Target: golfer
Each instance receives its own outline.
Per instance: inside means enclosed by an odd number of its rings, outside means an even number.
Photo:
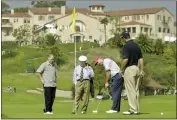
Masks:
[[[53,104],[54,102],[56,90],[57,82],[56,84],[57,76],[57,71],[56,67],[57,67],[54,61],[54,55],[50,54],[48,58],[48,61],[45,62],[41,64],[39,68],[38,68],[36,72],[39,73],[40,78],[44,88],[44,93],[45,107],[43,111],[44,111],[44,114],[53,114],[52,109]]]
[[[87,57],[85,56],[80,56],[79,59],[80,64],[74,69],[73,78],[73,83],[75,83],[75,96],[74,107],[72,113],[72,114],[76,114],[79,107],[79,103],[82,97],[82,92],[83,94],[83,103],[82,112],[80,113],[84,114],[86,113],[89,102],[90,88],[90,82],[91,78],[93,81],[94,74],[93,70],[91,66],[87,66],[86,61],[87,61]]]
[[[102,57],[95,57],[94,61],[96,66],[98,64],[103,64],[106,72],[106,77],[105,88],[108,88],[109,86],[110,78],[112,82],[111,88],[112,98],[113,102],[111,110],[105,112],[108,113],[116,113],[120,111],[121,98],[121,94],[123,86],[123,78],[120,72],[120,69],[116,63],[112,60],[108,58],[103,59]]]
[[[123,61],[121,69],[124,73],[125,88],[127,92],[128,101],[130,108],[128,111],[123,112],[123,114],[128,115],[134,114],[138,114],[140,113],[139,104],[139,83],[140,77],[142,77],[144,76],[143,65],[143,58],[141,50],[139,46],[135,43],[133,41],[130,37],[130,34],[126,31],[125,30],[122,34],[122,37],[125,41],[126,39],[126,44],[123,49]],[[140,70],[139,68],[140,66]]]

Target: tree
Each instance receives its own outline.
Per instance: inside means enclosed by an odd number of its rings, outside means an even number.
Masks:
[[[102,89],[103,87],[104,89],[105,78],[105,74],[103,65],[98,65],[94,67],[93,68],[95,74],[94,81],[94,87],[99,90],[98,92],[100,93]],[[94,64],[95,63],[92,63],[92,67]]]
[[[137,44],[139,44],[143,52],[148,53],[152,53],[154,51],[153,48],[153,41],[149,38],[147,34],[141,34],[143,33],[139,34],[140,35],[136,38],[135,42],[136,40]]]
[[[112,38],[108,40],[108,45],[112,48],[118,48],[116,47],[122,48],[125,44],[125,40],[122,39],[119,33],[114,33],[114,37],[112,37]]]
[[[14,12],[28,12],[29,7],[28,9],[28,7],[24,8],[14,8]]]
[[[8,4],[2,1],[1,2],[1,6],[2,8],[1,9],[3,13],[5,12],[10,8]]]
[[[163,54],[164,50],[164,44],[162,43],[162,39],[157,39],[154,46],[154,53],[158,55],[161,54]]]
[[[58,7],[65,6],[66,5],[66,1],[32,1],[31,4],[32,5],[35,7],[39,7],[37,8],[44,7]]]
[[[19,43],[20,47],[22,44],[23,43],[27,44],[29,41],[32,35],[31,34],[31,30],[30,25],[24,24],[26,25],[22,25],[18,28],[14,30],[12,34],[16,39]]]
[[[107,40],[106,35],[106,29],[107,31],[106,27],[108,23],[109,22],[107,18],[106,17],[104,18],[99,22],[102,24],[104,24],[104,30],[105,34],[104,32],[105,36],[105,44],[106,42],[106,38]]]

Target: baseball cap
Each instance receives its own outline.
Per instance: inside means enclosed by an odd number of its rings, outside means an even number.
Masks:
[[[86,61],[87,59],[87,57],[83,55],[82,54],[79,58],[79,61]]]
[[[96,66],[100,57],[99,56],[95,56],[94,61],[94,63]]]
[[[130,35],[128,31],[124,31],[125,32],[122,32],[121,36],[123,37],[121,38],[125,38],[130,37]]]

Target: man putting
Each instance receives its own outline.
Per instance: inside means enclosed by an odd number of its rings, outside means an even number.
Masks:
[[[80,56],[79,59],[80,64],[74,69],[73,78],[73,83],[75,83],[75,96],[74,107],[72,113],[72,114],[76,114],[79,107],[79,103],[83,96],[83,103],[82,112],[80,113],[84,114],[86,113],[89,102],[90,88],[90,82],[91,78],[93,81],[94,73],[92,67],[87,65],[86,63],[87,59],[87,57],[85,56]]]
[[[144,76],[143,65],[143,59],[140,47],[135,43],[133,41],[130,37],[130,34],[126,31],[125,30],[122,34],[122,38],[126,40],[126,44],[123,49],[123,61],[121,70],[124,72],[124,76],[125,86],[127,93],[128,101],[130,108],[128,111],[123,112],[124,115],[139,114],[140,110],[139,109],[139,85],[140,77],[142,77]],[[140,70],[139,68],[140,66]]]
[[[104,58],[99,57],[95,57],[94,61],[95,65],[99,64],[103,64],[106,72],[106,75],[105,88],[108,88],[109,86],[109,82],[111,78],[112,83],[111,88],[112,98],[113,102],[111,110],[105,112],[108,113],[116,113],[120,111],[121,98],[121,94],[123,87],[123,78],[120,72],[120,69],[116,63],[112,60],[108,58],[102,59]]]

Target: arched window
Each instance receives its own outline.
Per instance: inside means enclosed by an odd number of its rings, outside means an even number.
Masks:
[[[79,20],[76,20],[76,29],[79,29],[78,33],[79,32],[83,32],[86,31],[86,26],[84,22]],[[72,25],[72,21],[70,24],[70,29]],[[78,28],[78,27],[79,27],[80,28]]]

